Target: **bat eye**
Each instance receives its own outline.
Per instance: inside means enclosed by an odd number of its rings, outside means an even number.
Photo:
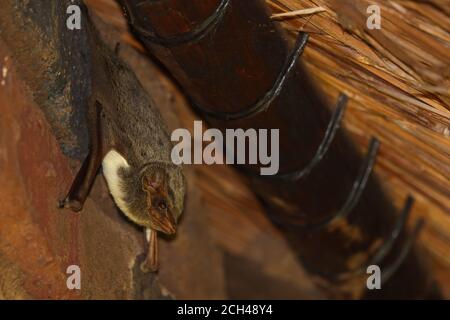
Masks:
[[[167,203],[164,201],[160,201],[158,205],[158,208],[161,210],[166,210],[167,208]]]

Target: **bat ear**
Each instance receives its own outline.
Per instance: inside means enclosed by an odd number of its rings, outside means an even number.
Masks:
[[[164,170],[159,168],[155,168],[150,171],[148,170],[145,172],[142,178],[142,186],[143,190],[151,194],[159,193],[164,185]]]

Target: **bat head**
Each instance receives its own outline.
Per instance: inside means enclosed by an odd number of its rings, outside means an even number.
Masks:
[[[176,223],[183,210],[183,205],[185,189],[184,177],[181,171],[180,167],[170,164],[163,164],[155,163],[147,165],[142,172],[141,187],[145,194],[145,201],[146,203],[145,210],[148,217],[148,222],[151,229],[159,231],[166,234],[172,234],[176,232]]]
[[[105,158],[103,162],[103,172],[108,184],[109,189],[116,203],[123,213],[131,220],[137,224],[144,227],[167,234],[175,234],[177,221],[183,210],[185,190],[185,181],[181,167],[175,165],[167,162],[153,162],[143,165],[140,169],[129,165],[125,158],[121,156],[118,152],[112,151]]]

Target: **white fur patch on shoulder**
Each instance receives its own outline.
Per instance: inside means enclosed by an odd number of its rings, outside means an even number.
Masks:
[[[126,169],[130,167],[126,159],[119,153],[113,149],[108,152],[104,158],[102,163],[103,169],[103,173],[108,185],[109,190],[115,201],[118,207],[127,215],[129,215],[129,210],[124,200],[125,196],[122,187],[123,182],[119,176],[118,171],[122,168]]]

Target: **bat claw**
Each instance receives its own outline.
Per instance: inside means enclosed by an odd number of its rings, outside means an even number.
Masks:
[[[146,259],[145,261],[141,263],[140,267],[142,272],[145,273],[154,273],[158,271],[159,267],[158,265],[155,265],[151,263]]]
[[[71,199],[69,197],[65,197],[67,198],[58,201],[58,208],[62,209],[64,208],[69,209],[75,212],[78,212],[82,210],[83,209],[83,205],[80,201]]]

